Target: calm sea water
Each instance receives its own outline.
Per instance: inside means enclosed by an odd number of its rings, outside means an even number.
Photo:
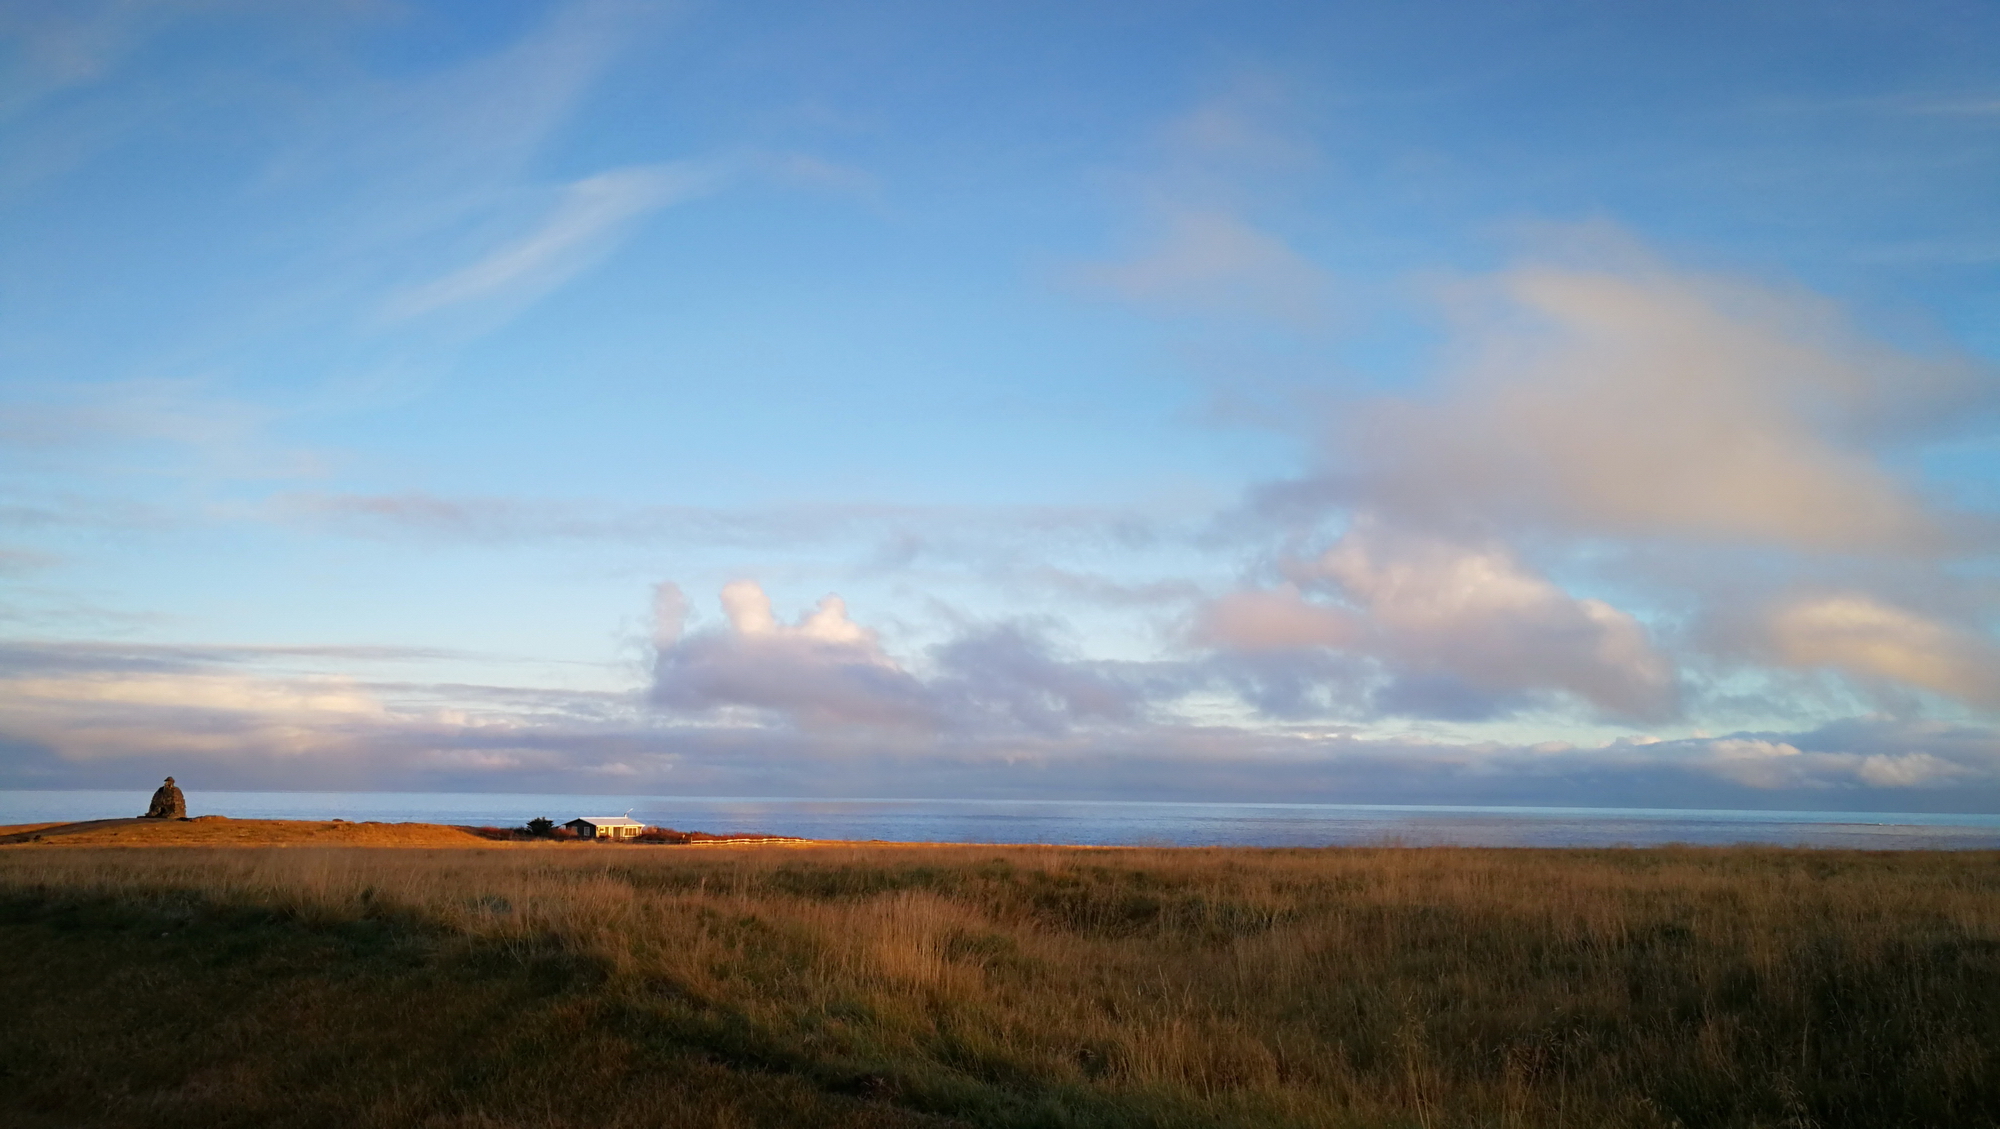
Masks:
[[[822,839],[1063,844],[1305,846],[1382,844],[1497,846],[1583,846],[1753,843],[1884,849],[1933,848],[2000,848],[2000,815],[1977,815],[1640,809],[980,800],[828,800],[448,793],[189,792],[190,815],[517,826],[538,815],[562,821],[581,815],[630,815],[649,824],[714,832],[754,832]],[[0,791],[0,824],[112,818],[143,813],[151,792],[93,791]]]

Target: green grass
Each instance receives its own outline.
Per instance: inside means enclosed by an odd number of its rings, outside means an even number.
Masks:
[[[0,987],[11,1008],[0,1042],[0,1107],[10,1125],[623,1125],[1350,1126],[2000,1126],[2000,855],[1722,850],[1073,851],[1027,848],[748,850],[612,847],[474,851],[35,848],[0,850]]]

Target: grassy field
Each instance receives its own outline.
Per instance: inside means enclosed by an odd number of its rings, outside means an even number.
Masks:
[[[1753,849],[1566,851],[1387,849],[1322,851],[556,846],[478,848],[76,848],[51,842],[0,848],[0,986],[10,1010],[0,1037],[0,1102],[8,1125],[591,1126],[905,1125],[1068,1126],[1987,1126],[2000,1124],[2000,854],[1881,854]]]
[[[0,846],[34,840],[65,846],[170,847],[206,846],[218,847],[366,846],[479,848],[494,841],[474,828],[418,823],[235,819],[205,816],[184,820],[106,820],[66,824],[32,824],[0,826]]]

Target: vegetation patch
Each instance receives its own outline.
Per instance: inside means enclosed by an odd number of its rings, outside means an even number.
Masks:
[[[42,843],[0,849],[0,989],[15,1006],[0,1040],[0,1112],[18,1125],[681,1125],[1284,1126],[1995,1126],[2000,1111],[2000,855],[1850,854],[1746,850],[1558,852],[1449,850],[1210,851],[930,848],[627,850],[75,849]]]

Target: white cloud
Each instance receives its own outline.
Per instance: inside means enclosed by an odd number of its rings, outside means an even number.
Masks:
[[[1857,785],[1898,789],[1920,788],[1989,774],[1994,767],[1990,747],[1983,766],[1977,767],[1924,751],[1868,753],[1843,749],[1803,749],[1789,742],[1756,737],[1734,737],[1675,743],[1668,749],[1684,748],[1694,753],[1693,765],[1724,779],[1761,790],[1816,789]],[[1904,740],[1922,739],[1913,734]]]
[[[41,744],[71,758],[84,759],[176,751],[204,757],[237,756],[252,748],[268,756],[290,757],[346,745],[350,726],[382,724],[391,717],[381,701],[361,686],[342,678],[275,678],[228,671],[188,670],[180,671],[103,671],[54,677],[12,677],[0,682],[0,733]]]
[[[794,627],[786,627],[776,620],[768,595],[754,581],[738,580],[725,585],[720,597],[725,613],[737,634],[748,638],[784,640],[851,649],[854,653],[880,665],[892,665],[881,652],[875,635],[847,618],[845,601],[837,595],[829,594]]]
[[[1965,767],[1925,753],[1913,753],[1894,756],[1876,754],[1863,758],[1857,772],[1859,778],[1869,784],[1880,787],[1915,787],[1971,774]]]
[[[1718,739],[1707,742],[1702,750],[1707,768],[1718,776],[1753,787],[1769,789],[1810,783],[1817,758],[1809,760],[1792,744],[1756,739]]]

